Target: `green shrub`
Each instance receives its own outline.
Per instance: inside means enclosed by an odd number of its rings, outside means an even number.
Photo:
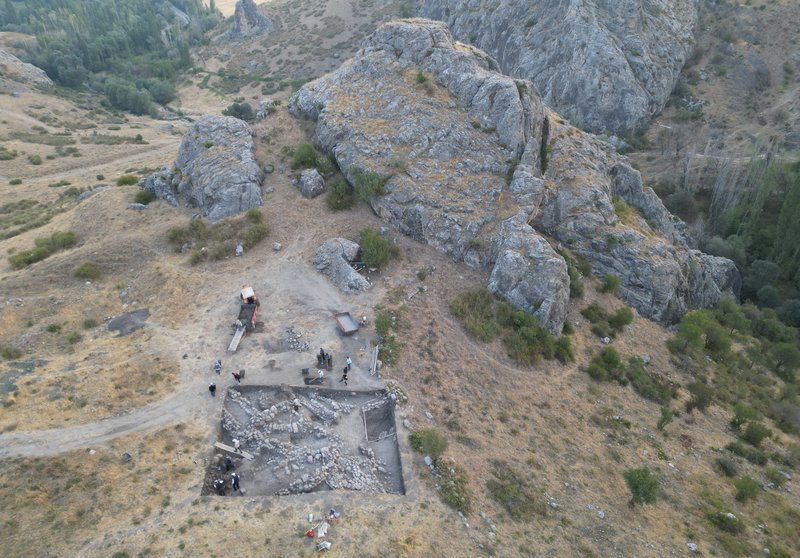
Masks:
[[[734,485],[736,489],[736,500],[743,501],[754,498],[758,493],[760,489],[759,485],[755,480],[748,476],[744,476],[734,482]]]
[[[515,471],[506,463],[502,461],[495,461],[491,470],[492,478],[488,479],[486,483],[490,496],[504,508],[515,521],[530,521],[534,515],[546,516],[548,508],[546,503],[527,479],[530,477],[529,473],[522,473]]]
[[[764,466],[767,462],[767,456],[760,450],[756,448],[744,445],[741,441],[730,442],[726,447],[727,450],[734,454],[744,458],[748,461],[754,464]]]
[[[609,273],[604,275],[603,282],[601,286],[600,291],[604,293],[610,293],[616,295],[618,292],[620,284],[619,277]]]
[[[246,218],[252,223],[258,224],[263,222],[263,215],[260,209],[256,207],[249,209],[245,214]]]
[[[570,362],[574,360],[574,354],[570,338],[565,335],[563,335],[555,341],[555,351],[554,355],[557,360],[562,363]]]
[[[691,393],[692,397],[689,401],[686,402],[686,411],[689,412],[696,408],[702,412],[704,412],[713,400],[713,389],[706,384],[698,380],[696,380],[689,385],[687,389]]]
[[[384,266],[398,253],[398,249],[387,240],[381,237],[379,233],[371,229],[362,229],[360,236],[361,257],[367,267],[372,268],[380,268]]]
[[[7,258],[13,270],[20,269],[44,259],[48,257],[58,250],[62,250],[73,246],[77,241],[74,233],[70,232],[55,232],[49,237],[44,237],[36,238],[34,242],[35,246],[33,249],[23,250],[12,255]]]
[[[424,73],[422,70],[419,70],[416,75],[416,81],[418,84],[422,84],[426,83],[429,79]]]
[[[229,116],[248,122],[255,120],[255,112],[252,106],[247,102],[234,102],[223,110],[222,115]]]
[[[631,493],[631,505],[642,504],[652,504],[657,500],[658,492],[658,483],[655,477],[653,477],[649,470],[645,468],[638,468],[634,469],[629,469],[624,472],[623,476]]]
[[[389,315],[385,313],[381,312],[376,315],[375,321],[375,325],[376,333],[382,337],[385,337],[388,333],[391,323]]]
[[[101,181],[105,179],[105,176],[102,174],[97,174],[96,176],[96,180]]]
[[[253,223],[244,233],[242,240],[242,244],[244,248],[251,248],[257,244],[269,235],[269,227],[264,223]]]
[[[304,143],[297,146],[293,153],[292,158],[291,168],[295,170],[300,169],[315,168],[317,164],[317,160],[320,155],[314,147],[314,146],[308,143]]]
[[[90,318],[88,318],[83,321],[82,325],[84,329],[91,329],[97,326],[98,324],[97,320]]]
[[[429,456],[436,463],[446,450],[448,446],[448,442],[446,437],[435,430],[431,429],[426,429],[417,431],[411,433],[409,437],[410,444],[413,449],[421,454]]]
[[[749,422],[744,432],[742,433],[741,438],[746,442],[755,447],[759,447],[762,441],[767,437],[771,437],[772,433],[767,427],[757,422]]]
[[[68,334],[67,339],[68,343],[73,344],[75,344],[79,342],[83,339],[83,337],[79,332],[75,331]]]
[[[471,496],[467,486],[467,478],[466,473],[463,468],[454,463],[450,463],[440,468],[441,476],[439,480],[441,499],[451,508],[464,514],[468,514],[471,508],[470,501]]]
[[[737,475],[739,471],[739,466],[736,460],[730,457],[726,456],[721,456],[716,459],[715,464],[718,470],[724,475],[728,477],[733,477]]]
[[[745,528],[744,522],[733,514],[729,512],[718,511],[713,513],[709,514],[708,518],[717,528],[728,533],[737,534],[743,532]]]
[[[609,324],[615,331],[620,331],[627,325],[632,323],[634,316],[632,310],[627,307],[623,307],[607,319]]]
[[[580,272],[576,266],[568,261],[567,269],[570,282],[570,298],[579,298],[584,295],[585,288],[581,278]]]
[[[187,230],[181,227],[172,227],[167,234],[167,238],[176,248],[178,251],[185,244],[189,241],[189,234]]]
[[[15,360],[20,358],[23,354],[22,350],[16,347],[8,345],[0,345],[0,357],[6,360]]]
[[[147,190],[140,190],[136,192],[134,199],[134,203],[139,203],[144,205],[148,205],[150,203],[155,200],[155,196],[151,192]]]
[[[51,323],[53,324],[49,324],[46,328],[46,331],[50,333],[57,333],[61,331],[61,327],[59,324]]]
[[[376,195],[380,196],[385,194],[385,180],[378,174],[371,171],[365,171],[352,164],[348,170],[351,177],[354,192],[357,197],[363,201],[368,202]]]
[[[137,184],[139,180],[137,176],[131,175],[123,175],[118,177],[116,181],[117,186],[121,186]]]
[[[755,420],[758,415],[757,411],[743,403],[739,402],[734,405],[734,416],[730,421],[730,426],[738,431],[745,422]]]
[[[673,419],[674,414],[672,410],[668,407],[661,407],[660,412],[660,417],[657,423],[657,429],[662,432],[668,423],[669,424]]]
[[[400,354],[400,346],[396,339],[396,337],[392,335],[385,338],[384,342],[379,349],[379,359],[387,366],[392,366],[396,365]]]
[[[33,165],[41,165],[42,161],[42,160],[41,156],[37,155],[29,155],[28,157],[28,161]]]
[[[329,208],[334,211],[349,209],[353,204],[354,200],[352,187],[342,178],[337,178],[330,186],[326,198],[326,203]]]
[[[18,178],[14,178],[16,179],[11,179],[9,182],[10,185],[18,185],[22,183],[22,180]]]
[[[100,278],[101,274],[99,266],[95,263],[90,261],[86,261],[74,269],[74,276],[83,279],[92,280],[96,280]]]
[[[581,314],[585,317],[592,323],[597,323],[601,321],[605,321],[608,316],[606,312],[596,303],[592,303],[585,309],[581,310]]]

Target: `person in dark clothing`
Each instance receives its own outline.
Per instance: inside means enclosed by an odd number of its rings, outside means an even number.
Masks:
[[[237,382],[237,383],[241,383],[241,376],[239,372],[234,371],[233,373],[232,371],[232,375]]]
[[[326,357],[326,366],[327,370],[331,371],[332,369],[332,356],[331,354],[327,354]]]
[[[219,374],[221,373],[222,365],[221,361],[219,360],[215,360],[214,365],[214,369],[217,374]]]
[[[347,382],[348,368],[346,365],[343,369],[343,374],[341,379],[340,382],[344,382],[345,386],[347,386]]]
[[[224,468],[226,472],[231,471],[229,470],[233,468],[233,463],[230,457],[226,455],[223,462]]]
[[[209,386],[208,388],[211,395],[213,398],[215,395],[216,389],[216,385],[213,381]]]
[[[237,491],[240,489],[239,480],[239,476],[238,474],[234,472],[231,476],[231,482],[233,491]]]

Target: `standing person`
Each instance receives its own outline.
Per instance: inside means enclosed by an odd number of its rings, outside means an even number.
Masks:
[[[324,365],[326,360],[326,355],[324,349],[325,348],[320,348],[320,351],[317,358],[318,358],[318,367],[320,367]]]
[[[240,489],[239,480],[239,475],[235,472],[234,471],[231,475],[231,479],[232,487],[233,491],[237,491]]]
[[[224,468],[226,472],[231,471],[229,470],[233,468],[233,464],[231,459],[227,454],[224,458],[223,462]]]
[[[241,383],[241,376],[239,372],[234,371],[233,373],[232,371],[232,375],[237,382],[237,383]]]
[[[319,369],[318,372],[318,377],[319,383],[322,383],[324,379],[324,371],[323,369]]]
[[[213,398],[215,395],[216,390],[216,386],[215,382],[212,381],[209,386],[208,388],[211,395]]]
[[[347,380],[348,368],[346,365],[343,369],[343,374],[341,379],[340,382],[344,382],[345,386],[347,386]]]
[[[332,369],[332,355],[329,353],[326,358],[326,366],[327,370],[331,371]]]
[[[346,358],[346,362],[347,370],[349,371],[351,370],[352,362],[351,358],[348,355]]]
[[[234,451],[237,453],[239,453],[241,452],[240,447],[240,441],[237,439],[233,439],[232,442],[234,447]]]
[[[214,363],[214,369],[217,375],[218,373],[218,376],[221,372],[222,366],[221,360],[217,359]]]

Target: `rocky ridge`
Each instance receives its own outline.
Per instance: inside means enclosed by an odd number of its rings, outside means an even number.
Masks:
[[[183,137],[173,168],[166,167],[139,182],[140,187],[175,206],[199,207],[203,215],[214,221],[263,205],[261,189],[262,171],[255,159],[255,148],[249,127],[244,121],[231,117],[205,116],[192,125]]]
[[[228,34],[228,38],[233,39],[240,39],[261,34],[266,33],[272,28],[272,22],[266,17],[259,12],[254,0],[238,0],[236,4],[233,19],[233,25]]]
[[[535,2],[520,0],[499,0],[477,3],[472,0],[422,0],[419,15],[447,22],[456,37],[480,47],[497,59],[502,70],[509,75],[531,79],[542,92],[544,102],[572,121],[589,130],[623,133],[641,129],[653,115],[662,109],[693,46],[694,29],[697,22],[697,0],[546,0]]]
[[[522,309],[533,313],[552,333],[560,333],[570,295],[566,261],[537,230],[591,261],[595,274],[616,273],[622,284],[620,296],[645,316],[669,322],[689,307],[714,304],[724,292],[736,292],[738,275],[731,262],[690,250],[680,223],[674,220],[651,190],[642,188],[641,177],[607,144],[564,123],[556,114],[546,112],[532,83],[499,74],[497,63],[483,51],[455,42],[444,24],[425,19],[386,23],[365,41],[356,56],[332,73],[306,85],[289,100],[290,113],[315,119],[315,142],[323,149],[332,153],[349,180],[358,168],[385,176],[386,195],[371,198],[372,209],[407,235],[432,245],[470,266],[490,270],[488,287]],[[636,217],[623,223],[615,211],[615,196],[627,201]]]
[[[20,84],[28,85],[42,89],[50,89],[54,84],[43,70],[31,64],[24,62],[12,54],[4,50],[0,50],[0,83],[6,80]]]

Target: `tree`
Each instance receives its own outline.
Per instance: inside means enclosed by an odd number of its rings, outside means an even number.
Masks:
[[[757,418],[758,414],[756,410],[741,402],[734,404],[734,417],[730,420],[730,424],[734,429],[738,430],[745,422],[753,420]]]
[[[365,229],[361,231],[360,240],[361,255],[364,262],[369,268],[379,268],[385,265],[397,252],[397,248],[387,240],[381,237],[378,233],[371,229]]]
[[[729,329],[731,334],[736,330],[745,333],[749,330],[749,320],[742,309],[732,297],[726,297],[721,300],[715,312],[715,317],[719,323]]]
[[[657,480],[650,472],[647,468],[639,468],[635,469],[629,469],[622,474],[631,493],[631,498],[630,502],[632,506],[639,504],[649,504],[653,503],[657,500],[658,490],[658,484]]]
[[[688,386],[688,391],[692,394],[692,398],[686,403],[686,411],[689,412],[696,408],[703,412],[710,404],[713,399],[713,392],[711,388],[703,382],[697,380]]]
[[[246,102],[235,102],[222,111],[223,115],[234,117],[247,122],[253,121],[255,118],[255,113],[251,105]]]
[[[785,381],[793,382],[796,370],[800,367],[800,349],[793,343],[776,343],[771,346],[770,351],[770,355],[773,360],[776,371]]]
[[[780,295],[776,287],[770,285],[766,285],[757,290],[756,297],[759,306],[770,308],[776,308],[780,303]]]

